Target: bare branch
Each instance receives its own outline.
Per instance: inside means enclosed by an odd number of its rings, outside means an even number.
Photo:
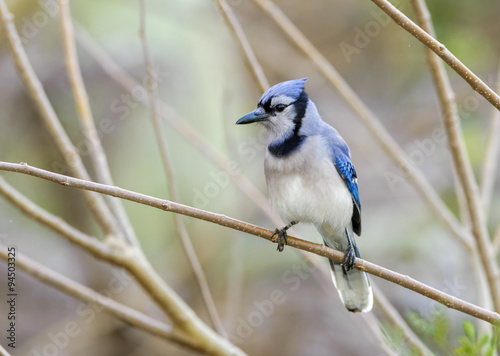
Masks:
[[[374,294],[374,302],[377,307],[382,313],[385,318],[398,329],[401,330],[406,341],[413,349],[418,350],[420,355],[433,355],[433,354],[408,325],[375,283],[372,283],[372,286]]]
[[[500,111],[493,109],[493,110],[490,122],[489,136],[483,165],[481,175],[481,194],[485,212],[485,215],[488,216],[491,203],[491,199],[493,194],[496,175],[500,158]],[[496,90],[500,94],[500,61],[498,65],[497,84]]]
[[[111,248],[105,243],[76,229],[67,223],[62,219],[46,211],[36,204],[31,201],[18,191],[6,182],[4,178],[0,176],[0,194],[21,210],[21,211],[35,220],[40,222],[66,238],[71,242],[83,248],[97,258],[111,261],[115,261],[116,257]]]
[[[445,62],[458,74],[476,91],[500,111],[500,97],[448,50],[444,45],[439,42],[430,34],[421,28],[400,11],[387,0],[371,0],[396,22],[400,26],[435,53]]]
[[[210,222],[257,236],[277,243],[276,238],[273,237],[273,231],[222,215],[206,211],[192,207],[119,188],[66,176],[21,164],[0,162],[0,170],[22,173],[34,176],[70,187],[89,190],[110,195],[170,212],[179,214]],[[403,275],[372,263],[358,258],[355,264],[356,268],[421,294],[444,305],[495,325],[500,325],[500,314],[482,308],[447,294],[413,279],[409,276]],[[172,305],[180,309],[174,310],[169,310],[168,314],[176,321],[186,321],[186,315],[192,315],[192,311],[173,293],[167,297],[163,294],[158,294],[158,289],[170,292],[170,288],[157,275],[145,259],[135,255],[127,256],[127,265],[124,265],[138,280],[160,305]],[[321,245],[289,236],[288,241],[289,246],[314,253],[341,263],[344,257],[343,253]],[[208,330],[198,324],[199,318],[193,327],[201,329],[203,334],[208,333]],[[174,300],[167,299],[175,296]]]
[[[47,129],[67,163],[70,167],[74,175],[86,180],[91,180],[76,149],[71,142],[59,120],[31,64],[21,43],[21,40],[13,22],[13,16],[6,5],[4,0],[0,0],[0,14],[2,25],[10,47],[16,67],[26,87],[29,94],[42,118]],[[102,197],[87,191],[84,195],[91,209],[99,223],[107,234],[121,235],[115,220],[106,206]]]
[[[236,38],[236,42],[240,45],[240,48],[244,55],[248,65],[256,80],[261,90],[264,91],[269,88],[269,83],[260,64],[257,59],[253,50],[247,38],[239,21],[238,21],[231,8],[228,4],[226,0],[216,0],[217,4],[227,23],[229,28]]]
[[[170,198],[175,201],[180,201],[177,189],[173,167],[167,147],[167,143],[163,133],[162,125],[158,117],[158,84],[155,80],[154,66],[147,38],[146,13],[146,0],[140,0],[140,34],[146,68],[148,75],[148,88],[151,118],[156,138],[166,175],[169,194]],[[213,327],[218,333],[227,339],[227,335],[219,316],[204,273],[195,251],[187,229],[181,215],[175,213],[174,218],[175,226],[187,258],[192,268],[200,290],[205,305]]]
[[[202,350],[218,355],[244,355],[241,351],[222,338],[204,324],[189,307],[165,282],[156,272],[145,257],[140,249],[128,245],[121,239],[109,237],[105,243],[92,238],[73,228],[59,218],[54,216],[29,200],[10,186],[0,177],[0,193],[26,213],[81,247],[95,257],[124,268],[131,273],[160,307],[172,320],[176,328],[192,340]],[[108,187],[98,183],[88,182],[100,186]],[[65,182],[59,181],[64,186]],[[75,178],[66,177],[70,180]],[[87,182],[81,180],[76,181]]]
[[[187,348],[202,351],[187,336],[176,333],[172,327],[111,299],[58,273],[20,253],[16,254],[16,265],[27,273],[40,281],[53,287],[79,300],[86,303],[96,304],[106,312],[132,326],[169,341],[177,343]],[[0,244],[0,258],[7,261],[8,257],[7,248]]]
[[[5,349],[1,344],[0,346],[0,355],[3,356],[11,356],[11,354],[5,350]]]
[[[267,0],[254,0],[283,31],[296,46],[310,59],[329,82],[352,108],[396,165],[400,167],[407,174],[407,178],[414,186],[434,213],[448,228],[455,237],[470,251],[473,247],[473,242],[468,232],[462,227],[458,221],[420,170],[413,166],[405,153],[384,127],[379,120],[345,81],[332,65],[289,19],[274,2]]]
[[[444,126],[447,133],[449,147],[457,174],[464,191],[469,212],[472,231],[476,241],[479,253],[487,278],[495,310],[500,312],[500,287],[499,282],[500,272],[498,268],[488,234],[484,212],[479,190],[467,152],[456,105],[454,99],[454,94],[443,64],[429,49],[433,49],[429,45],[426,51],[427,58],[437,90],[443,112]],[[430,35],[434,37],[434,31],[430,19],[430,15],[424,0],[411,0],[419,25]]]
[[[84,134],[90,145],[89,154],[98,181],[104,184],[110,185],[114,185],[107,159],[96,129],[90,105],[89,99],[81,73],[74,38],[74,30],[72,22],[68,0],[58,0],[60,11],[60,23],[63,42],[64,56],[69,80],[77,110]],[[120,200],[107,197],[107,202],[114,213],[123,232],[129,243],[135,246],[139,244],[137,238]]]

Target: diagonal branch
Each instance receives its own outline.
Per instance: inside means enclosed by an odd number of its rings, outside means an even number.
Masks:
[[[254,0],[283,31],[296,46],[310,59],[329,82],[352,108],[396,165],[407,174],[408,179],[422,196],[429,207],[459,241],[470,251],[473,247],[473,242],[469,234],[461,225],[420,170],[413,166],[402,149],[384,127],[376,116],[365,104],[332,65],[289,19],[274,2],[267,0]]]
[[[64,56],[69,80],[80,121],[82,125],[84,134],[90,145],[89,154],[98,181],[104,184],[110,185],[114,185],[113,181],[105,153],[98,135],[91,109],[89,99],[81,73],[74,38],[74,30],[72,22],[68,0],[58,0],[60,11],[60,23],[63,42]],[[107,197],[107,202],[114,213],[123,232],[129,243],[135,246],[139,246],[137,238],[120,200],[109,197]]]
[[[190,338],[194,344],[205,352],[217,355],[244,355],[241,351],[222,338],[202,322],[194,312],[158,274],[152,267],[140,249],[130,246],[120,239],[110,237],[104,243],[75,229],[59,218],[54,216],[29,200],[9,185],[0,176],[0,193],[24,212],[79,246],[95,257],[114,264],[125,269],[135,278],[158,305],[172,320],[175,330]],[[67,181],[58,181],[65,186]],[[71,177],[65,177],[69,179],[76,179]],[[105,185],[93,183],[106,187]],[[87,182],[81,180],[76,181]]]
[[[458,74],[476,91],[500,111],[500,96],[486,84],[447,49],[444,45],[439,42],[430,34],[421,28],[388,1],[386,0],[371,0],[388,15],[400,26],[435,53],[445,62]]]
[[[1,22],[12,53],[15,64],[23,82],[29,94],[42,118],[47,129],[70,168],[74,175],[85,180],[91,180],[76,149],[70,140],[59,120],[33,68],[21,43],[21,40],[13,22],[14,16],[10,12],[4,0],[0,0],[0,12]],[[102,197],[87,191],[84,195],[91,209],[102,228],[108,234],[120,235],[115,219],[107,208]]]
[[[481,261],[487,277],[493,303],[496,311],[500,311],[500,287],[499,282],[500,272],[498,268],[488,234],[484,212],[479,190],[467,152],[453,92],[443,64],[428,48],[426,52],[428,61],[437,90],[443,113],[444,126],[447,133],[449,147],[457,174],[466,198],[472,231],[476,241]],[[435,36],[427,7],[424,0],[411,0],[412,4],[419,23],[431,36]]]
[[[256,226],[236,219],[177,203],[141,194],[117,187],[107,186],[102,184],[70,177],[22,164],[0,162],[0,170],[27,174],[67,186],[106,194],[174,213],[180,214],[209,222],[251,234],[277,243],[273,235],[273,231]],[[448,307],[462,312],[495,325],[500,325],[500,314],[485,309],[447,294],[407,276],[358,258],[355,264],[356,268],[416,292],[436,301]],[[161,306],[164,296],[163,294],[157,295],[156,284],[165,289],[171,290],[149,265],[144,265],[147,261],[132,254],[126,258],[129,264],[125,266]],[[289,236],[288,241],[289,246],[314,253],[321,256],[326,257],[335,261],[342,262],[344,257],[343,253],[321,245]],[[167,313],[176,321],[186,321],[186,315],[191,315],[192,311],[180,299],[175,301],[184,311],[176,310],[172,313]],[[193,332],[191,325],[184,330]],[[199,331],[199,325],[195,324],[195,331]],[[208,333],[207,329],[202,330]]]
[[[500,160],[500,111],[493,109],[493,110],[490,122],[489,135],[484,161],[481,174],[481,194],[485,212],[485,215],[488,216],[491,203],[491,199],[493,195],[496,173],[498,169],[498,165]],[[497,92],[500,93],[500,63],[499,61],[496,88]]]
[[[256,57],[254,52],[246,36],[240,23],[235,16],[231,8],[228,4],[226,0],[216,0],[217,4],[229,27],[237,40],[241,50],[245,56],[246,61],[255,77],[260,88],[263,91],[267,90],[270,86],[262,68]]]
[[[35,261],[24,255],[16,252],[16,266],[43,283],[47,284],[83,302],[99,305],[104,311],[132,326],[145,331],[169,341],[179,344],[190,349],[201,351],[189,338],[184,335],[179,334],[170,326],[150,317],[99,293],[70,279]],[[8,254],[5,246],[0,245],[0,258],[4,260],[8,260]]]
[[[167,148],[167,144],[158,115],[158,94],[157,90],[158,84],[155,79],[154,67],[150,52],[147,38],[146,15],[146,0],[140,0],[140,34],[144,57],[148,78],[147,83],[149,98],[151,117],[156,138],[167,179],[169,194],[170,198],[175,201],[180,201],[175,179],[175,175],[169,153]],[[196,279],[212,325],[219,334],[227,338],[227,334],[220,319],[206,278],[201,266],[182,216],[175,213],[174,218],[175,226],[187,258],[193,270]]]

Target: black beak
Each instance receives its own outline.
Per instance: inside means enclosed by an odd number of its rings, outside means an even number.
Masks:
[[[264,112],[262,113],[256,113],[257,110],[254,111],[249,113],[240,118],[236,123],[237,124],[248,124],[256,122],[267,121],[270,115]]]

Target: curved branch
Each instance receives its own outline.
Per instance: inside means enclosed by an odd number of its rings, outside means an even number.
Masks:
[[[89,99],[81,73],[74,38],[74,30],[72,22],[68,0],[58,0],[60,11],[60,24],[63,42],[64,55],[69,81],[84,134],[88,141],[91,147],[89,151],[90,159],[94,167],[94,171],[98,181],[104,184],[110,185],[114,185],[105,153],[98,135],[91,109]],[[135,246],[139,245],[137,238],[120,200],[107,197],[107,202],[114,213],[123,232],[129,243]]]
[[[437,90],[443,113],[444,125],[447,133],[449,148],[457,174],[465,195],[472,231],[475,238],[482,264],[486,274],[491,295],[495,310],[500,312],[500,287],[499,282],[500,272],[493,251],[487,230],[483,206],[478,187],[467,151],[464,140],[453,91],[442,62],[427,49],[426,55]],[[424,0],[411,0],[412,4],[419,23],[429,36],[434,36],[434,32],[427,7]]]
[[[476,91],[496,108],[500,111],[500,96],[486,84],[447,49],[444,45],[439,42],[431,35],[422,29],[394,6],[388,0],[370,0],[374,3],[388,15],[399,25],[436,54],[470,85],[472,89]]]
[[[0,0],[0,17],[4,32],[11,50],[14,61],[20,76],[48,131],[70,168],[74,175],[86,180],[90,180],[90,176],[86,170],[81,158],[64,129],[51,104],[33,68],[21,43],[21,40],[13,21],[14,16],[10,12],[4,0]],[[114,234],[120,237],[120,232],[114,218],[110,212],[101,196],[86,192],[84,195],[91,210],[104,231],[108,234]]]
[[[214,213],[181,204],[116,187],[114,187],[70,177],[29,166],[24,163],[19,164],[0,162],[0,170],[23,173],[61,184],[65,186],[94,191],[146,205],[174,213],[180,214],[202,220],[251,234],[277,243],[276,238],[273,238],[273,231],[219,214]],[[356,268],[404,287],[436,301],[448,307],[462,312],[495,325],[500,325],[500,314],[485,309],[447,294],[418,281],[408,276],[398,273],[364,260],[357,258],[355,264]],[[342,262],[344,257],[343,253],[321,245],[289,236],[288,241],[289,246],[314,253],[321,256],[326,257],[335,261]],[[141,259],[128,258],[134,263],[128,266],[132,274],[136,275],[139,281],[144,280],[140,277],[147,275],[150,267],[140,265],[145,262]],[[148,291],[153,292],[149,289],[156,283],[165,284],[153,273],[153,277],[147,276],[148,285],[143,285]],[[156,298],[161,298],[161,296],[152,294]]]
[[[177,334],[172,327],[150,317],[99,293],[68,278],[39,263],[20,253],[16,253],[16,266],[20,268],[33,277],[44,283],[49,285],[83,302],[99,305],[106,312],[132,326],[138,328],[169,341],[172,341],[190,349],[201,351],[189,338],[184,335]],[[0,245],[0,258],[4,260],[8,259],[7,249],[2,245]]]

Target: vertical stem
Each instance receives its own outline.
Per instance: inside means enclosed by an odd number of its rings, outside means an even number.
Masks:
[[[82,125],[84,134],[90,144],[90,158],[93,165],[97,181],[109,185],[114,185],[105,153],[98,135],[91,109],[89,99],[82,76],[78,59],[74,38],[74,30],[72,22],[68,0],[58,0],[60,11],[60,23],[63,42],[64,56],[69,80],[80,121]],[[114,213],[123,232],[129,243],[138,247],[138,242],[137,238],[120,200],[110,197],[105,197],[106,201]]]
[[[157,142],[161,156],[167,179],[170,198],[176,202],[180,201],[177,189],[173,167],[167,147],[167,143],[163,134],[162,126],[158,116],[158,95],[157,90],[158,84],[155,79],[154,67],[149,48],[146,32],[146,0],[140,0],[140,34],[141,40],[148,78],[147,86],[149,97],[151,117]],[[174,219],[177,232],[180,239],[187,258],[193,270],[205,304],[212,325],[218,333],[227,338],[227,335],[219,316],[204,273],[195,251],[190,237],[182,216],[175,214]]]
[[[485,218],[478,187],[466,149],[456,104],[454,100],[454,94],[443,64],[431,50],[426,47],[426,55],[437,90],[443,113],[444,126],[447,133],[449,147],[455,168],[464,191],[470,217],[472,231],[487,278],[494,307],[496,311],[500,311],[500,304],[499,271],[488,235]],[[430,36],[435,36],[427,7],[424,0],[411,0],[419,24]]]

